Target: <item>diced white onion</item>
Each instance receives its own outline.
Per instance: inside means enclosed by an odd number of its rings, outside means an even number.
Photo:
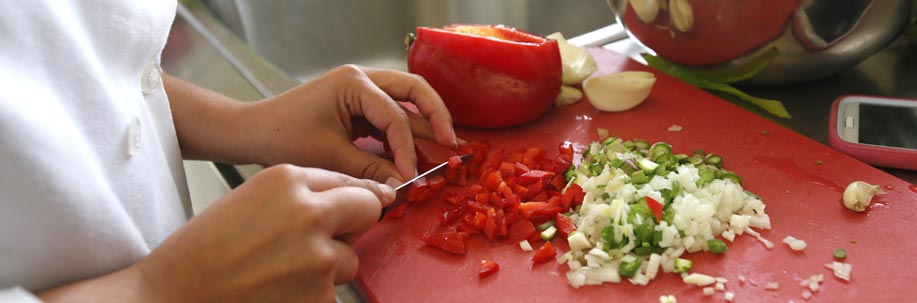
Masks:
[[[528,252],[528,251],[532,251],[533,249],[528,240],[523,240],[519,242],[519,245],[522,250]]]
[[[706,286],[715,283],[714,277],[702,274],[696,273],[690,273],[687,277],[683,278],[683,282],[687,284],[692,284],[698,286]]]

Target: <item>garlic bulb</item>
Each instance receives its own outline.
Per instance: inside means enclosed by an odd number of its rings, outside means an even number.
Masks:
[[[866,210],[875,194],[885,194],[878,185],[874,185],[861,181],[857,181],[849,184],[846,188],[843,194],[843,202],[846,208],[858,212],[862,212]]]

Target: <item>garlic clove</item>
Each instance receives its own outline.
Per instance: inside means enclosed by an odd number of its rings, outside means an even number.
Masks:
[[[639,19],[645,23],[650,23],[654,22],[657,17],[660,10],[660,1],[664,2],[668,0],[630,0],[628,1]]]
[[[587,79],[583,82],[583,89],[590,102],[597,108],[601,110],[613,112],[629,110],[644,101],[648,96],[656,79],[654,74],[648,72],[636,71],[627,71],[598,76]]]
[[[568,85],[574,85],[578,84],[584,80],[597,70],[597,65],[595,60],[586,48],[581,47],[567,43],[562,34],[558,32],[547,36],[547,38],[552,39],[557,41],[561,57],[563,72],[562,71],[563,84]]]
[[[844,191],[843,196],[843,203],[846,208],[858,212],[862,212],[866,210],[874,196],[877,194],[886,194],[878,185],[874,185],[861,181],[857,181],[849,184]]]
[[[572,86],[564,85],[561,87],[561,91],[555,100],[555,106],[559,107],[568,105],[573,104],[581,100],[583,95],[582,91]]]
[[[685,0],[672,0],[669,4],[669,12],[671,21],[674,28],[682,32],[689,32],[694,26],[693,10],[690,4]]]

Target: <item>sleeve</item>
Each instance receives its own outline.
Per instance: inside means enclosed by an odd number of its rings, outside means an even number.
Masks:
[[[20,287],[13,287],[15,288],[0,289],[0,303],[41,303],[42,301],[35,296],[24,289]]]

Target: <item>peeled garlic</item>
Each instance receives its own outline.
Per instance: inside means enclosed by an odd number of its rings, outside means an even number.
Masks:
[[[653,73],[638,71],[626,71],[589,78],[583,84],[583,89],[590,102],[597,108],[601,110],[614,112],[619,111],[624,111],[630,109],[644,101],[648,96],[656,79]]]
[[[673,26],[678,30],[682,32],[689,32],[693,27],[694,21],[693,14],[693,10],[690,4],[685,0],[671,0],[669,7],[670,18]]]
[[[861,181],[857,181],[849,184],[846,188],[843,194],[843,202],[846,208],[858,212],[864,212],[871,201],[875,194],[885,194],[878,185],[874,185]]]
[[[668,1],[666,0],[630,0],[628,1],[640,20],[645,23],[652,23],[656,18],[660,9],[660,1]]]
[[[562,85],[561,91],[555,100],[555,106],[564,106],[576,103],[583,98],[583,94],[580,90],[575,87],[566,85]]]
[[[557,40],[561,58],[563,70],[562,74],[563,84],[568,85],[574,85],[578,84],[591,75],[597,68],[596,62],[587,49],[567,43],[562,34],[558,32],[547,36],[547,38]]]

